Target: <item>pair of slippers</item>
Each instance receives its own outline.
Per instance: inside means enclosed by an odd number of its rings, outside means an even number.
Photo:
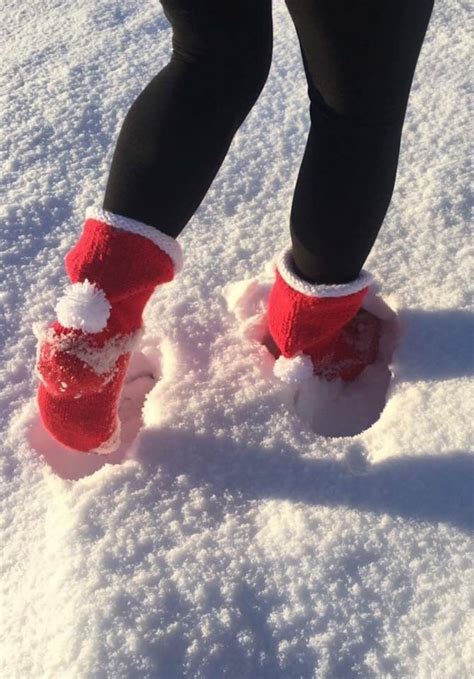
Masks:
[[[57,321],[35,329],[39,341],[36,370],[40,380],[38,402],[41,418],[48,431],[62,444],[76,451],[109,454],[120,444],[120,426],[117,413],[119,400],[132,351],[142,333],[142,317],[145,306],[156,287],[172,280],[182,267],[182,252],[178,241],[150,226],[106,211],[88,209],[82,235],[66,256],[66,270],[71,283],[56,306]],[[372,282],[369,274],[364,271],[351,283],[339,285],[317,285],[303,280],[294,269],[290,248],[285,248],[276,261],[275,276],[268,302],[267,319],[277,358],[273,371],[282,380],[293,381],[316,374],[330,380],[352,381],[377,358],[381,331],[381,320],[363,308],[362,304]]]

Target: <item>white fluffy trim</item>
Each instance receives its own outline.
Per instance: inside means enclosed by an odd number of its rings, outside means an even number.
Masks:
[[[370,273],[364,270],[360,274],[354,281],[344,284],[327,285],[311,283],[301,278],[295,271],[293,261],[291,247],[285,247],[277,258],[276,263],[277,268],[280,274],[287,284],[293,289],[307,296],[314,297],[341,297],[353,294],[369,286],[373,283],[373,279]]]
[[[86,208],[86,218],[96,220],[117,228],[146,238],[150,240],[170,257],[174,266],[174,273],[177,274],[182,269],[183,263],[183,256],[182,249],[178,241],[154,227],[143,223],[105,210],[92,207]]]
[[[104,292],[94,284],[86,281],[73,284],[67,287],[64,294],[59,300],[55,308],[58,320],[60,324],[67,328],[79,329],[86,333],[97,333],[103,330],[106,326],[110,314],[111,306]]]
[[[288,384],[297,384],[313,376],[313,366],[312,359],[308,356],[304,354],[300,354],[291,358],[287,358],[282,355],[276,360],[273,369],[274,375],[279,379]]]

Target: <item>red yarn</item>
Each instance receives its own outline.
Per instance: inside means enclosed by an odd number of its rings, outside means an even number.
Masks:
[[[37,368],[42,381],[38,391],[38,401],[41,418],[48,431],[64,445],[79,451],[93,451],[110,442],[118,433],[117,407],[133,343],[142,325],[142,312],[156,286],[173,279],[175,267],[172,258],[148,238],[93,219],[87,219],[79,241],[66,256],[66,270],[72,283],[82,282],[87,280],[103,290],[111,306],[110,314],[105,329],[98,333],[86,333],[78,329],[64,327],[57,321],[51,325],[40,343]]]
[[[380,333],[380,320],[367,311],[360,309],[368,288],[366,287],[353,294],[333,296],[310,296],[292,288],[283,278],[277,269],[274,284],[270,293],[268,308],[268,324],[271,335],[279,350],[285,357],[290,358],[300,353],[310,356],[313,362],[314,373],[325,377],[329,380],[340,378],[347,381],[355,379],[365,367],[376,360]]]

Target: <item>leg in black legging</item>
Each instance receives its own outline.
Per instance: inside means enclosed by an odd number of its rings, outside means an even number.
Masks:
[[[162,5],[173,30],[173,50],[170,62],[149,84],[133,104],[125,119],[114,154],[104,201],[106,210],[149,224],[174,237],[180,233],[201,203],[225,157],[234,135],[256,101],[268,75],[272,51],[272,27],[271,0],[240,0],[230,3],[219,0],[163,0]]]
[[[433,0],[285,0],[298,33],[308,85],[311,126],[294,194],[290,222],[294,261],[297,269],[306,279],[319,283],[345,283],[357,277],[374,243],[391,200],[396,174],[402,128],[413,75],[433,6]]]

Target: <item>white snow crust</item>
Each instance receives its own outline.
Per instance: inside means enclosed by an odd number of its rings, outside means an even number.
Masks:
[[[100,204],[115,140],[126,110],[148,80],[169,61],[172,34],[159,3],[103,0],[5,0],[2,6],[4,80],[2,89],[3,187],[0,245],[1,281],[0,512],[0,676],[10,679],[220,679],[406,679],[467,679],[472,676],[472,427],[472,312],[469,285],[468,89],[470,73],[467,4],[449,0],[437,1],[416,74],[406,120],[396,190],[383,229],[366,265],[380,283],[378,296],[367,301],[386,312],[385,356],[348,389],[309,380],[299,389],[276,380],[265,331],[265,303],[273,260],[287,241],[291,199],[309,124],[306,85],[295,32],[282,0],[274,1],[275,56],[267,86],[238,133],[214,184],[181,238],[186,264],[177,279],[156,293],[146,311],[146,332],[133,357],[121,406],[121,447],[109,456],[78,455],[57,445],[39,424],[35,402],[35,343],[32,322],[53,320],[57,295],[66,282],[62,259],[79,235],[86,205]]]

